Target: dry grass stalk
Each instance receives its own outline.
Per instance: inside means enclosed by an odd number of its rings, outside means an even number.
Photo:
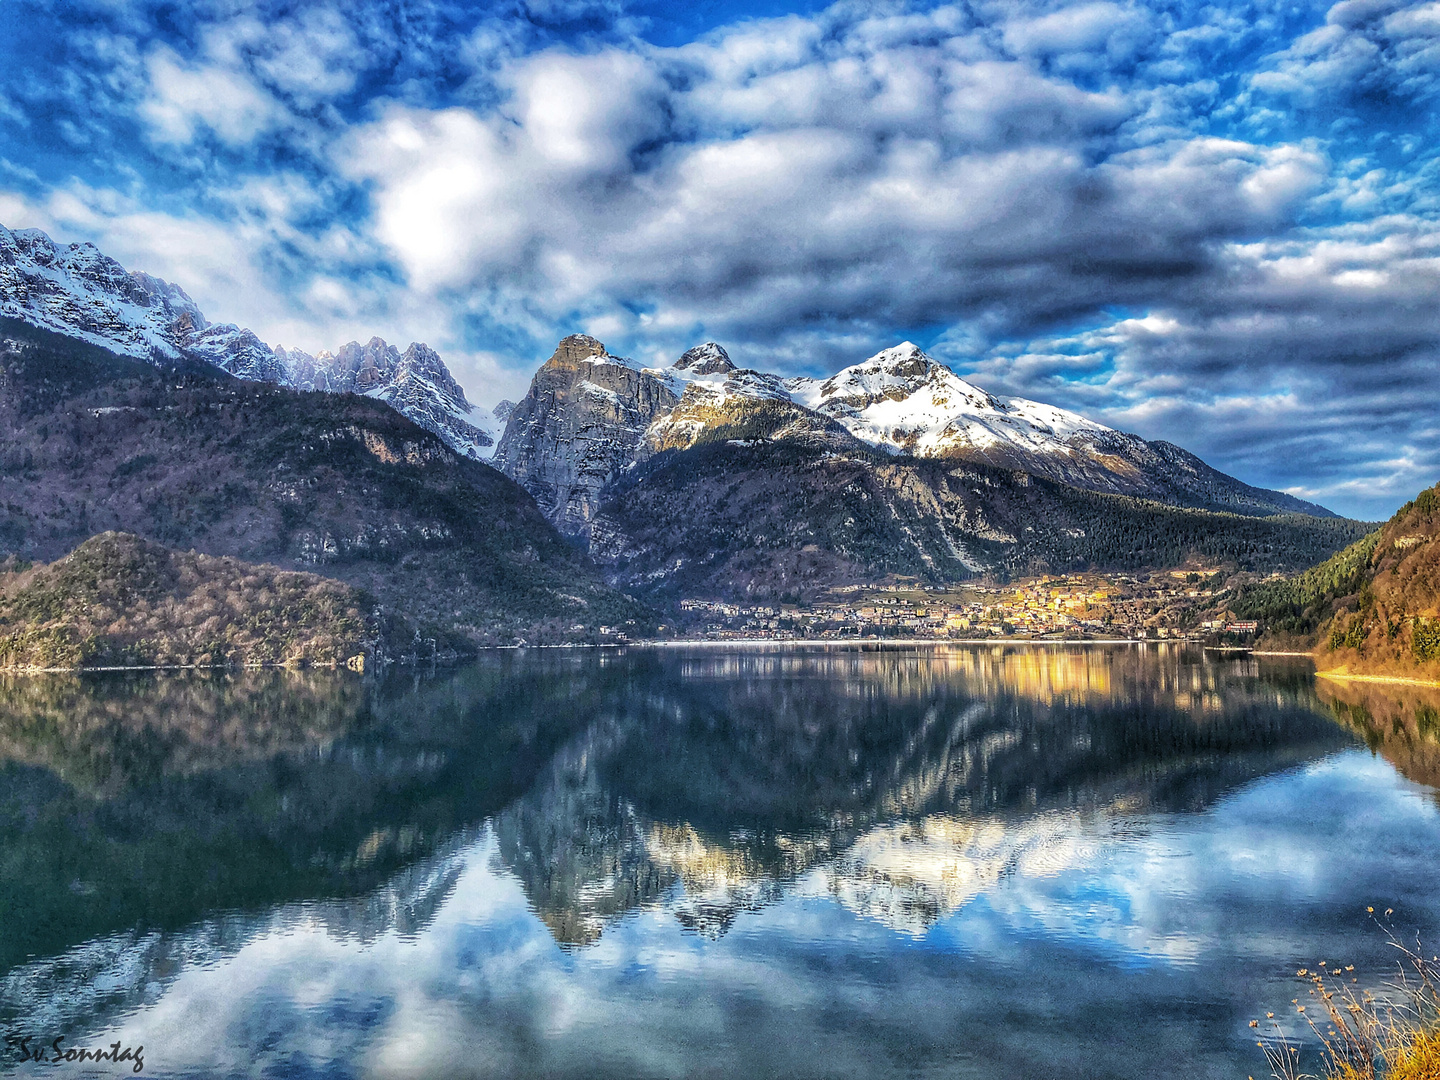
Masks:
[[[1425,957],[1418,936],[1413,947],[1398,938],[1390,924],[1376,919],[1389,944],[1399,952],[1396,977],[1375,990],[1362,988],[1352,966],[1321,960],[1314,968],[1303,967],[1295,974],[1307,984],[1306,998],[1291,999],[1297,1013],[1318,1041],[1321,1051],[1321,1073],[1302,1071],[1301,1045],[1289,1037],[1274,1013],[1266,1013],[1273,1033],[1258,1042],[1275,1080],[1440,1080],[1440,957]],[[1259,1029],[1262,1022],[1252,1019],[1249,1026]]]

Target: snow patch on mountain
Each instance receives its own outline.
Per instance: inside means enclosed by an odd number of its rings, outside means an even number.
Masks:
[[[403,353],[377,336],[363,345],[353,340],[334,352],[323,351],[314,357],[297,349],[278,347],[275,354],[283,360],[286,384],[298,389],[340,393],[360,393],[383,401],[438,436],[459,452],[480,461],[492,459],[501,425],[494,415],[471,405],[437,353],[422,343],[412,343]]]
[[[672,371],[685,372],[695,377],[711,375],[724,375],[735,370],[736,367],[723,347],[716,342],[706,342],[688,350],[679,357],[672,366]]]
[[[911,343],[907,341],[824,379],[790,378],[736,367],[720,345],[709,343],[690,349],[670,368],[647,368],[643,371],[681,398],[674,414],[657,419],[647,440],[650,445],[690,445],[700,436],[710,415],[718,419],[739,399],[786,401],[834,421],[866,445],[888,453],[932,457],[971,452],[1005,466],[1040,455],[1069,457],[1093,452],[1093,443],[1133,439],[1077,414],[1042,403],[993,395],[962,379]]]
[[[191,354],[196,355],[237,377],[248,380],[287,384],[289,376],[285,364],[268,345],[260,341],[252,331],[229,324],[215,324],[181,338],[182,348]]]
[[[90,244],[58,245],[41,230],[9,230],[0,225],[0,314],[142,360],[181,358],[180,339],[208,325],[193,300],[181,288],[144,274],[132,274]]]

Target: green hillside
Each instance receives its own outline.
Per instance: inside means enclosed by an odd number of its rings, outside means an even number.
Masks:
[[[1440,679],[1440,486],[1424,490],[1381,527],[1342,552],[1293,579],[1251,587],[1235,597],[1231,608],[1238,614],[1261,621],[1268,641],[1289,641],[1315,648],[1318,663],[1350,673]]]
[[[1319,564],[1294,577],[1245,587],[1236,594],[1230,606],[1240,618],[1259,621],[1270,636],[1312,640],[1321,626],[1333,616],[1337,602],[1358,592],[1368,578],[1370,563],[1382,531],[1377,529]]]

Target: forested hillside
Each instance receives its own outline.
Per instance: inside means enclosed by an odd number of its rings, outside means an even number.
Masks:
[[[1321,665],[1356,673],[1440,679],[1440,532],[1440,488],[1425,489],[1379,529],[1328,560],[1293,579],[1253,587],[1236,596],[1232,606],[1237,614],[1262,621],[1267,641],[1314,646]]]
[[[1405,506],[1381,529],[1358,591],[1337,602],[1335,616],[1321,629],[1318,658],[1320,665],[1350,672],[1440,679],[1440,485],[1426,490]]]
[[[623,587],[686,595],[786,596],[820,586],[903,575],[934,582],[959,580],[986,573],[1018,575],[1079,570],[1182,566],[1188,561],[1263,572],[1299,569],[1356,540],[1367,527],[1348,519],[1287,515],[1266,518],[1175,507],[1124,496],[1099,494],[1009,470],[953,461],[836,452],[797,440],[749,444],[711,443],[659,454],[627,475],[593,520],[590,547]]]
[[[125,533],[107,533],[91,538],[66,557],[49,565],[0,564],[0,669],[173,665],[229,666],[343,664],[355,657],[383,655],[407,644],[387,619],[375,617],[375,600],[360,590],[316,575],[169,549]]]
[[[1240,618],[1259,621],[1269,642],[1307,647],[1312,644],[1321,626],[1331,619],[1340,600],[1358,593],[1369,572],[1370,561],[1380,537],[1378,528],[1321,563],[1292,578],[1265,582],[1240,589],[1230,606]]]

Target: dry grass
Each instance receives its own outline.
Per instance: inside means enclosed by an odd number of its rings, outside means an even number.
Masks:
[[[1440,1080],[1440,1033],[1431,1031],[1417,1034],[1389,1072],[1386,1080]]]
[[[1398,938],[1388,923],[1377,922],[1399,955],[1396,978],[1374,989],[1361,988],[1353,966],[1321,961],[1313,968],[1300,968],[1296,974],[1306,985],[1305,995],[1291,1000],[1297,1016],[1318,1040],[1321,1050],[1320,1073],[1303,1071],[1300,1045],[1289,1037],[1273,1012],[1267,1015],[1272,1034],[1258,1042],[1276,1080],[1440,1080],[1440,957],[1425,957],[1418,938],[1413,947]],[[1261,1028],[1261,1021],[1251,1021],[1251,1028]]]

